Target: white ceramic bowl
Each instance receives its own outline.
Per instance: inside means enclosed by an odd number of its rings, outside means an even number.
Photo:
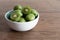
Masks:
[[[9,11],[5,14],[5,18],[6,22],[9,26],[11,28],[14,30],[19,31],[26,31],[30,30],[34,28],[38,22],[39,18],[39,13],[38,16],[35,20],[27,22],[14,22],[8,19],[8,15],[9,17],[10,13],[12,10],[11,10]]]

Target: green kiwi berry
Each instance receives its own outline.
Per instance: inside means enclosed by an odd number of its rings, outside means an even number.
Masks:
[[[38,12],[34,9],[33,8],[31,13],[35,15],[35,17],[38,16]]]
[[[20,14],[18,15],[23,16],[22,12],[20,11],[22,10],[16,10],[11,13],[13,13]]]
[[[35,19],[35,15],[33,14],[29,14],[26,16],[26,20],[30,21]]]
[[[29,6],[27,6],[23,8],[22,11],[23,14],[27,14],[31,13],[31,7]]]
[[[17,4],[14,8],[14,10],[22,10],[22,6],[18,5]]]
[[[11,20],[14,21],[18,21],[22,15],[22,13],[18,10],[14,10],[16,11],[12,11],[10,17]]]
[[[20,22],[25,22],[25,19],[21,17],[19,21]]]
[[[14,13],[13,12],[10,16],[10,19],[13,21],[18,21],[20,17],[18,14]]]

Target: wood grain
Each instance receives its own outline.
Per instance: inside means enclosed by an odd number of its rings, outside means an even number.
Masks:
[[[0,0],[0,40],[60,40],[60,13],[59,10],[57,9],[57,11],[54,10],[52,11],[52,9],[55,9],[51,7],[49,7],[49,5],[48,4],[44,4],[44,5],[39,4],[41,2],[42,4],[44,2],[46,3],[47,2],[47,0],[46,1],[40,0],[40,1],[19,1],[19,0],[18,1],[15,0],[15,1],[13,0],[10,1],[8,0],[3,1],[3,0]],[[38,23],[34,29],[31,30],[26,32],[17,32],[17,31],[15,31],[9,28],[9,26],[6,24],[4,17],[5,14],[8,10],[11,10],[13,8],[13,6],[15,6],[16,4],[20,4],[24,6],[24,5],[27,5],[27,4],[30,5],[38,11],[40,15],[40,18]],[[53,3],[54,0],[52,2]],[[51,8],[51,11],[50,8]],[[48,1],[49,1],[49,0]],[[46,5],[47,5],[47,6]],[[57,7],[56,7],[57,8]],[[45,11],[44,11],[45,10]]]

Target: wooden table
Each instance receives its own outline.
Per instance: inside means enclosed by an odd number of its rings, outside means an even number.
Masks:
[[[17,0],[13,1],[15,0],[9,0],[11,1],[7,0],[2,1],[4,0],[0,0],[0,40],[60,40],[60,14],[59,10],[58,12],[55,10],[50,10],[49,11],[50,7],[48,8],[47,8],[46,4],[44,8],[41,4],[39,4],[39,1],[21,1],[23,0],[19,1],[20,0],[16,1]],[[30,5],[38,11],[40,15],[40,18],[38,23],[35,28],[29,31],[25,32],[18,32],[11,30],[7,24],[5,22],[4,15],[7,11],[12,9],[14,6],[15,5],[17,4],[20,4],[24,6],[25,5]],[[41,6],[42,6],[42,7],[41,8]],[[46,9],[45,10],[45,8],[46,8]],[[51,9],[52,9],[53,8],[51,8]]]

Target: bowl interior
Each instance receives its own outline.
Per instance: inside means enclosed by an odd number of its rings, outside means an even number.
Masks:
[[[11,12],[14,10],[12,10],[8,11],[5,15],[5,19],[8,21],[16,23],[27,23],[25,22],[19,22],[11,21],[10,18]],[[39,19],[39,13],[38,15],[34,20],[30,21],[27,22],[31,22],[37,19],[38,17]]]

